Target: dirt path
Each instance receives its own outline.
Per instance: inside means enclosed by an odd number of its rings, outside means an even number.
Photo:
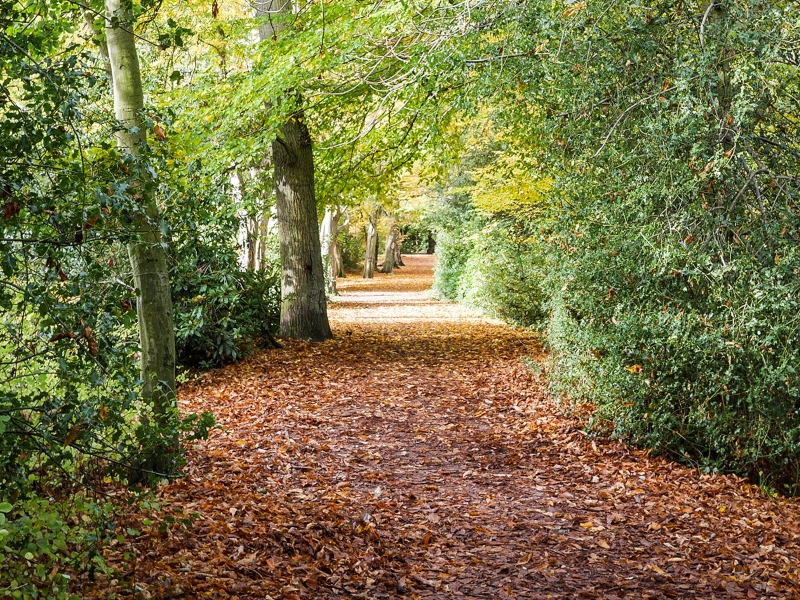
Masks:
[[[544,397],[542,377],[533,374],[541,353],[534,336],[476,317],[460,307],[427,299],[432,261],[428,256],[412,256],[397,275],[345,280],[330,313],[337,339],[321,344],[289,343],[284,351],[268,351],[235,366],[213,372],[181,390],[182,408],[193,411],[212,410],[225,430],[193,448],[185,478],[159,491],[177,517],[192,517],[187,524],[175,523],[159,534],[157,521],[134,542],[140,557],[133,573],[137,597],[319,599],[348,598],[531,598],[800,598],[800,506],[768,497],[738,479],[706,475],[609,443],[590,440]],[[123,585],[115,580],[93,594],[100,596]]]

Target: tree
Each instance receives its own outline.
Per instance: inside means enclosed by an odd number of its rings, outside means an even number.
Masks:
[[[282,271],[280,337],[321,341],[333,336],[328,322],[324,273],[317,217],[317,205],[314,183],[314,164],[312,139],[305,118],[300,91],[288,90],[280,100],[294,107],[281,127],[271,147],[276,190],[276,203]],[[287,0],[279,3],[269,0],[258,4],[259,14],[268,17],[258,32],[262,41],[271,40],[285,27],[285,17],[291,13],[291,3]]]
[[[400,266],[398,258],[398,242],[399,230],[394,219],[390,219],[385,246],[384,260],[381,272],[387,274],[391,274],[394,268]]]
[[[427,243],[426,254],[434,254],[436,246],[436,241],[431,231],[427,231]]]
[[[342,262],[338,239],[339,233],[342,228],[346,227],[349,222],[346,210],[342,207],[328,205],[326,209],[320,229],[320,236],[322,247],[322,253],[325,265],[326,285],[327,293],[334,296],[338,294],[336,287],[336,280],[342,270]],[[343,215],[347,220],[343,223],[339,223]]]
[[[376,204],[369,209],[366,231],[365,258],[363,277],[369,279],[373,278],[377,262],[378,249],[378,233],[377,229],[380,210],[380,206]]]
[[[137,309],[141,354],[142,399],[152,404],[154,416],[158,425],[164,427],[175,414],[175,343],[171,295],[166,257],[166,242],[161,230],[159,210],[151,188],[141,182],[137,191],[141,208],[135,217],[136,238],[128,244],[128,249],[137,295]],[[130,9],[120,0],[106,0],[106,35],[112,78],[115,116],[119,124],[117,135],[118,144],[130,163],[135,163],[146,141],[146,127],[143,117],[144,104],[139,62],[133,33],[134,21]]]

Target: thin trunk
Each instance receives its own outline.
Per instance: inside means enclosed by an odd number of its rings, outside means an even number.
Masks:
[[[406,266],[402,259],[402,244],[405,237],[402,232],[402,231],[398,229],[397,236],[394,247],[395,251],[395,266],[399,267]]]
[[[243,269],[252,271],[257,269],[257,249],[259,238],[259,219],[242,207],[237,213],[240,223],[238,242],[240,246],[240,264]],[[231,181],[234,187],[234,201],[243,206],[243,200],[246,194],[249,181],[246,171],[236,169],[235,176]]]
[[[345,278],[346,276],[344,269],[343,261],[342,256],[341,249],[337,239],[337,243],[334,249],[334,256],[333,254],[335,273],[337,278]]]
[[[340,207],[341,215],[344,219],[344,222],[339,221],[338,231],[333,248],[332,263],[333,261],[332,269],[336,276],[344,278],[345,276],[341,247],[338,239],[339,233],[349,227],[350,219],[347,209]]]
[[[101,32],[105,29],[103,27],[100,32],[96,27],[96,21],[95,14],[86,8],[82,8],[82,14],[85,22],[93,41],[97,46],[109,83],[112,84],[113,76],[109,55],[108,46],[105,35]]]
[[[366,238],[365,259],[364,272],[363,277],[369,279],[373,278],[377,260],[377,251],[378,239],[377,228],[378,210],[373,210],[369,215],[369,219],[367,227]]]
[[[165,250],[159,226],[158,208],[154,196],[142,193],[143,212],[135,222],[138,239],[127,246],[137,293],[137,310],[141,351],[142,399],[152,404],[155,418],[159,426],[165,426],[176,411],[175,392],[175,344],[171,295]],[[119,147],[125,152],[136,155],[146,139],[146,129],[142,119],[143,97],[139,64],[132,30],[133,26],[131,15],[120,0],[106,0],[107,24],[116,16],[123,27],[106,26],[106,36],[112,74],[115,117],[123,126],[117,133]]]
[[[259,27],[259,40],[264,41],[276,38],[277,33],[286,28],[287,24],[286,15],[291,14],[292,10],[291,0],[256,0],[256,16],[264,19]]]
[[[258,236],[259,242],[256,260],[256,268],[260,270],[265,268],[267,260],[267,238],[270,233],[269,225],[271,217],[271,213],[265,211],[261,216],[259,223]]]
[[[276,191],[276,203],[282,275],[280,337],[320,341],[333,337],[327,317],[327,302],[317,217],[317,210],[314,186],[314,169],[312,140],[301,109],[290,116],[280,129],[278,136],[272,144],[272,160],[274,168]],[[272,39],[287,25],[287,15],[291,13],[290,0],[257,0],[257,15],[264,18],[259,30],[261,41]],[[288,100],[291,92],[287,92],[284,101]]]
[[[258,219],[248,215],[247,220],[247,269],[251,271],[257,270],[257,251],[259,240],[259,224]]]
[[[427,249],[426,254],[435,254],[435,249],[436,243],[431,231],[428,231],[427,240]]]

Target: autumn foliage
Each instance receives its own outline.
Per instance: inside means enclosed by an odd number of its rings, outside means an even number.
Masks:
[[[533,369],[543,358],[536,336],[481,318],[458,306],[430,300],[422,290],[430,284],[431,256],[409,256],[397,275],[341,282],[344,293],[330,311],[338,337],[322,344],[290,342],[283,351],[270,350],[223,369],[210,372],[180,390],[183,410],[214,410],[222,427],[191,449],[185,478],[158,490],[160,510],[128,515],[127,524],[138,533],[109,549],[106,559],[127,575],[81,586],[82,598],[107,598],[110,592],[146,598],[527,598],[622,597],[791,598],[798,594],[800,508],[789,501],[772,499],[736,477],[707,475],[585,434],[580,419],[563,418],[545,392],[543,375]],[[124,553],[136,552],[136,562],[124,562]]]

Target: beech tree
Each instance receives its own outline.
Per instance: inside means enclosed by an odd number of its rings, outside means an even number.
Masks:
[[[393,272],[394,268],[400,266],[398,258],[398,242],[399,230],[393,218],[390,221],[385,244],[384,261],[381,271],[384,273],[389,274]]]
[[[140,185],[137,194],[142,209],[136,216],[135,239],[129,244],[128,249],[137,295],[137,311],[141,352],[142,399],[152,404],[154,415],[159,425],[164,426],[175,410],[175,343],[171,296],[166,257],[166,242],[160,228],[159,210],[154,197],[145,185]],[[146,141],[146,127],[143,117],[144,104],[140,69],[133,31],[134,23],[130,8],[125,6],[121,0],[106,0],[106,38],[112,78],[115,117],[119,123],[117,134],[118,146],[134,161]]]
[[[369,209],[368,218],[366,229],[365,257],[363,278],[372,279],[377,265],[378,232],[377,230],[380,206],[374,206]]]
[[[326,289],[329,295],[338,295],[336,287],[336,280],[342,271],[341,251],[339,247],[338,238],[340,230],[350,222],[346,211],[342,206],[326,206],[326,208],[320,228],[320,236],[322,248],[322,253],[325,265]],[[344,223],[339,222],[344,215],[346,219]]]
[[[281,283],[281,313],[279,333],[281,337],[321,341],[333,337],[328,321],[323,265],[317,218],[317,204],[315,192],[313,146],[312,140],[302,107],[302,93],[297,90],[290,90],[278,101],[292,105],[294,109],[280,128],[271,148],[276,190],[276,202],[282,274]],[[267,17],[258,32],[262,41],[272,40],[285,26],[285,19],[291,12],[291,3],[287,0],[268,0],[258,4],[259,15]]]

